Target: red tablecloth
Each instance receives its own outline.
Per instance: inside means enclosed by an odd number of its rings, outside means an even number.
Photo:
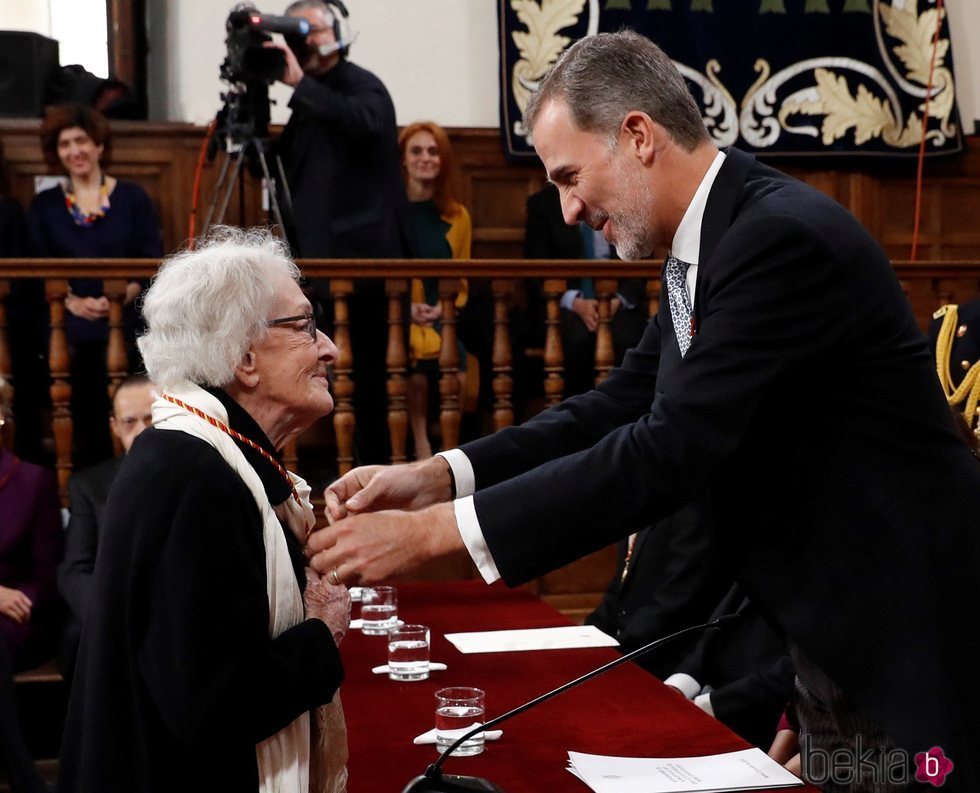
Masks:
[[[347,675],[341,692],[350,736],[349,793],[396,793],[438,757],[434,745],[415,746],[411,739],[434,726],[434,690],[449,685],[472,685],[486,690],[488,720],[620,656],[616,650],[603,648],[461,655],[444,637],[445,633],[567,625],[568,619],[527,592],[472,582],[401,584],[399,588],[399,617],[405,621],[427,624],[431,629],[431,660],[446,662],[448,671],[433,672],[427,681],[398,683],[371,672],[372,667],[386,662],[386,639],[350,631],[341,648]],[[746,742],[629,662],[500,725],[504,735],[476,757],[450,757],[444,766],[445,773],[484,776],[511,793],[546,790],[585,793],[589,788],[566,771],[568,750],[599,754],[634,756],[692,756],[747,748]]]

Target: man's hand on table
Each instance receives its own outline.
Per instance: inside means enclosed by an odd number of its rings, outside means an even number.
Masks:
[[[328,522],[332,523],[354,514],[390,509],[416,510],[449,500],[452,495],[452,478],[448,464],[443,457],[434,457],[428,460],[406,465],[390,466],[367,466],[356,468],[333,483],[325,491],[326,515]]]
[[[453,504],[445,503],[414,511],[380,511],[346,517],[312,534],[306,546],[311,566],[332,584],[343,583],[348,585],[377,583],[414,570],[427,560],[467,553],[457,527]]]

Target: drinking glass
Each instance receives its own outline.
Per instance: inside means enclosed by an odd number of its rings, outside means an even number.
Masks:
[[[397,589],[393,586],[376,586],[362,588],[361,601],[362,633],[369,635],[387,635],[388,631],[397,624]]]
[[[436,703],[435,718],[437,750],[440,754],[448,750],[451,745],[477,724],[483,724],[485,711],[485,692],[478,688],[457,686],[444,688],[435,692]],[[456,756],[476,755],[484,751],[484,732],[479,732],[461,744],[452,754]]]
[[[390,628],[388,635],[388,675],[391,680],[402,681],[426,680],[429,676],[430,646],[430,631],[427,626],[406,624]]]

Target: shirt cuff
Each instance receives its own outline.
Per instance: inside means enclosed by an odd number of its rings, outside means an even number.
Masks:
[[[696,679],[689,675],[684,673],[674,673],[662,682],[666,685],[676,687],[688,700],[694,700],[699,694],[701,690],[701,686]]]
[[[697,706],[709,715],[713,717],[715,716],[711,702],[710,695],[711,697],[710,691],[709,693],[701,694],[695,697],[693,701],[696,706]]]
[[[443,457],[449,465],[455,484],[455,495],[457,499],[472,495],[475,491],[475,475],[472,464],[464,452],[459,449],[453,449],[446,451],[438,452],[437,456]]]
[[[566,290],[560,299],[559,307],[569,310],[573,310],[574,300],[582,295],[580,290]]]
[[[453,503],[458,529],[463,542],[470,556],[487,584],[491,584],[500,579],[500,575],[484,538],[475,510],[474,497],[471,495],[464,498],[458,498]]]

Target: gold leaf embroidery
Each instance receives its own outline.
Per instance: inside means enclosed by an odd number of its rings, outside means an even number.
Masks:
[[[559,31],[576,23],[585,5],[585,0],[533,0],[511,0],[511,7],[520,21],[526,27],[527,31],[512,31],[512,38],[520,53],[520,58],[515,64],[512,74],[512,89],[515,101],[521,111],[525,108],[530,92],[528,85],[539,81],[558,57],[571,42],[569,37],[559,35]]]

